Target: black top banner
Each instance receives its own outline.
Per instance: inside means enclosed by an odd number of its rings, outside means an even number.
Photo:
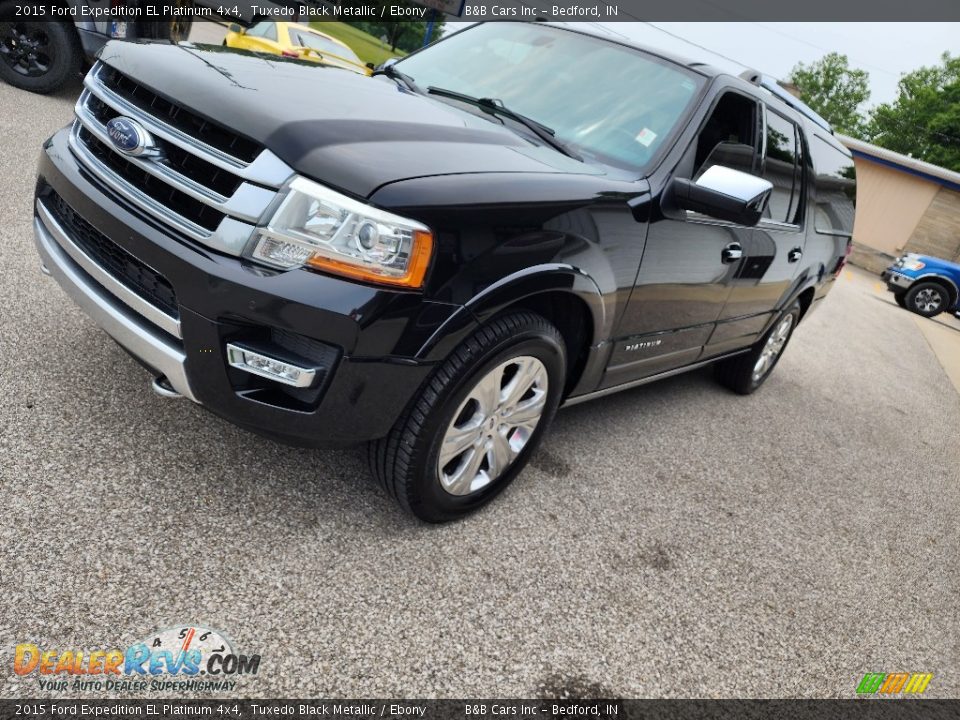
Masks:
[[[841,0],[804,0],[800,2],[761,0],[576,0],[422,0],[402,3],[394,0],[265,0],[238,2],[210,0],[131,0],[125,3],[110,3],[99,0],[65,0],[58,2],[35,0],[11,0],[0,4],[0,14],[22,19],[43,20],[164,22],[172,18],[211,19],[238,19],[246,24],[258,20],[336,21],[367,20],[406,22],[428,19],[432,13],[442,13],[449,19],[468,21],[577,21],[606,23],[660,21],[730,22],[735,21],[816,21],[867,22],[960,21],[960,3],[949,0]],[[910,35],[908,25],[903,34]]]

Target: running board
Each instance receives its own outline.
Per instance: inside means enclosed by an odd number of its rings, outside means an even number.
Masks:
[[[566,399],[560,407],[568,407],[619,392],[644,385],[673,376],[698,369],[705,366],[722,360],[749,352],[752,348],[748,347],[741,350],[717,356],[691,364],[625,383],[571,398]]]

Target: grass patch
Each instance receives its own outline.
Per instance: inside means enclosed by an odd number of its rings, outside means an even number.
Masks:
[[[348,45],[364,62],[373,62],[376,66],[391,57],[404,56],[405,52],[401,50],[392,51],[388,44],[381,43],[379,39],[352,26],[338,21],[312,21],[311,26],[320,31],[336,38]]]

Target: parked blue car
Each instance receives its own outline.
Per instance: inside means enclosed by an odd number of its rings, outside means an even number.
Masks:
[[[882,273],[881,277],[886,281],[888,290],[894,293],[896,301],[900,306],[925,317],[931,317],[952,309],[960,315],[958,304],[960,297],[960,264],[925,255],[906,253]]]

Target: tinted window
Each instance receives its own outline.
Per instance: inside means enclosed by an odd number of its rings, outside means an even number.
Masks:
[[[264,21],[252,25],[245,34],[256,37],[263,37],[275,41],[277,40],[277,32],[275,22]]]
[[[856,193],[855,171],[853,158],[846,152],[835,147],[816,135],[811,142],[811,151],[816,177],[815,231],[822,233],[851,236],[853,229]]]
[[[797,212],[801,197],[800,178],[800,163],[797,138],[797,129],[792,122],[773,112],[767,112],[766,149],[763,177],[772,183],[773,187],[769,203],[764,216],[779,222],[795,223],[797,219]]]
[[[537,23],[490,23],[475,25],[399,62],[398,66],[422,87],[436,86],[480,98],[497,98],[511,109],[553,129],[560,140],[587,156],[608,164],[633,170],[645,167],[676,131],[679,123],[706,79],[686,68],[614,42]]]
[[[722,96],[715,106],[697,139],[694,177],[698,177],[704,171],[715,165],[720,165],[748,173],[757,171],[757,149],[759,145],[757,141],[757,103],[737,93],[730,92]]]

